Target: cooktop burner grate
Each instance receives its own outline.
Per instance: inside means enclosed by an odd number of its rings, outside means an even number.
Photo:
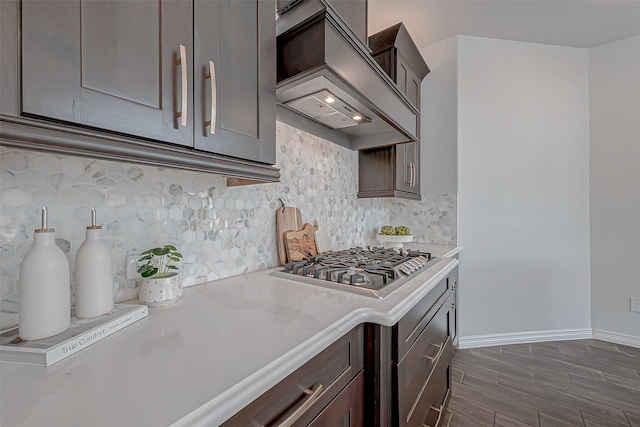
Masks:
[[[327,252],[299,261],[294,261],[286,264],[282,270],[274,271],[272,275],[327,287],[335,288],[379,298],[390,293],[408,280],[411,276],[429,268],[440,260],[433,258],[430,253],[413,250],[404,251],[379,247],[357,247],[344,250]]]

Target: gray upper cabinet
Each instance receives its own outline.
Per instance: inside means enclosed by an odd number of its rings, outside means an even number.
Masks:
[[[368,26],[368,0],[326,0],[340,16],[357,38],[365,44],[367,44]]]
[[[221,1],[195,0],[195,35],[194,39],[196,111],[195,148],[271,164],[275,163],[275,61],[275,3],[271,1]]]
[[[359,166],[358,198],[393,197],[397,197],[420,200],[420,171],[419,164],[420,154],[419,141],[372,149],[360,150],[358,154]]]
[[[420,101],[420,86],[422,78],[419,78],[404,58],[401,53],[397,53],[396,83],[400,90],[407,98],[413,106],[420,110],[419,99]]]
[[[411,142],[413,143],[398,144],[396,147],[396,163],[395,190],[410,193],[420,196],[420,173],[419,162],[420,158],[419,147],[419,142]]]
[[[420,111],[420,86],[423,79],[430,71],[413,40],[402,22],[369,36],[368,41],[373,57],[393,80],[400,91],[416,109]]]
[[[193,44],[192,3],[183,1],[138,0],[132,1],[22,1],[22,114],[54,119],[187,146],[193,146],[193,113],[189,108],[193,103],[193,94],[187,88],[193,88]],[[187,105],[186,121],[181,121],[182,106]],[[180,64],[181,50],[185,60]]]
[[[89,0],[2,0],[2,91],[13,96],[2,101],[0,137],[4,145],[156,165],[219,173],[231,178],[230,185],[278,181],[280,172],[271,166],[275,163],[275,2],[267,0],[220,1],[180,0],[93,1]]]
[[[360,150],[359,155],[359,187],[358,198],[374,197],[400,197],[420,200],[420,140],[372,150]],[[402,94],[419,113],[420,107],[420,89],[421,81],[429,71],[428,67],[403,24],[399,23],[369,37],[369,44],[373,57],[394,82]],[[420,129],[418,125],[417,136],[420,137]]]
[[[419,76],[414,70],[406,59],[398,49],[390,48],[380,52],[374,53],[373,57],[390,76],[394,81],[400,91],[418,111],[420,109],[420,87],[421,81],[424,76]]]

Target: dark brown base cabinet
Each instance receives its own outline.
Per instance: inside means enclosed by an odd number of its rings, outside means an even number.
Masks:
[[[363,426],[363,415],[364,375],[362,371],[363,365],[363,326],[358,326],[306,363],[224,423],[223,427],[250,426],[327,426]]]
[[[0,138],[5,145],[116,160],[138,160],[142,163],[224,173],[239,178],[277,181],[280,173],[270,165],[275,164],[275,40],[274,1],[139,0],[133,1],[28,0],[2,0],[2,57],[1,88],[4,99],[0,105]]]
[[[458,271],[456,270],[450,275],[450,281],[452,288],[452,314],[450,319],[451,323],[450,327],[452,336],[452,343],[455,349],[457,348],[459,340],[458,333],[458,284],[459,278]]]
[[[441,281],[393,327],[385,327],[374,324],[365,324],[365,387],[366,391],[365,404],[365,426],[388,427],[436,427],[440,422],[449,402],[451,381],[452,331],[453,300],[452,289],[453,278],[457,276],[457,268],[446,278]]]
[[[451,380],[452,332],[454,305],[452,289],[457,277],[457,269],[441,281],[393,327],[385,327],[375,324],[360,325],[334,343],[224,423],[224,427],[248,426],[379,427],[437,427],[449,403]]]
[[[309,425],[311,427],[353,427],[364,426],[364,373],[362,370],[341,393],[326,407],[322,411]]]
[[[398,363],[394,362],[392,372],[392,395],[395,402],[393,414],[395,419],[397,410],[398,426],[419,427],[426,426],[435,427],[444,411],[449,388],[450,357],[452,350],[452,343],[449,331],[450,308],[452,299],[450,294],[444,302],[440,300],[435,314],[416,341]]]

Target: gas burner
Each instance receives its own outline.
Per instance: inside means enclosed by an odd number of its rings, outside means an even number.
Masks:
[[[382,247],[372,246],[370,247],[358,247],[337,251],[327,252],[310,257],[302,261],[295,261],[286,264],[283,270],[275,271],[272,275],[328,287],[340,289],[375,297],[382,298],[408,280],[411,276],[426,270],[436,264],[440,259],[432,257],[430,253],[413,250],[391,249]]]

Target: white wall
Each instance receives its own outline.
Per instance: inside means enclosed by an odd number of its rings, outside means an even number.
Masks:
[[[587,333],[590,327],[589,182],[588,50],[583,49],[462,36],[458,36],[458,135],[459,243],[465,248],[461,255],[460,282],[461,345],[481,342],[482,337],[503,334],[537,337],[536,331],[552,331],[550,335]]]
[[[636,342],[640,342],[640,313],[630,312],[630,296],[640,296],[640,35],[590,49],[589,54],[590,92],[590,163],[592,302],[592,325],[595,333],[617,334],[619,338],[635,337]]]
[[[457,193],[457,54],[457,37],[453,37],[429,46],[421,50],[421,54],[430,68],[430,72],[422,81],[421,90],[421,194],[438,194]]]

